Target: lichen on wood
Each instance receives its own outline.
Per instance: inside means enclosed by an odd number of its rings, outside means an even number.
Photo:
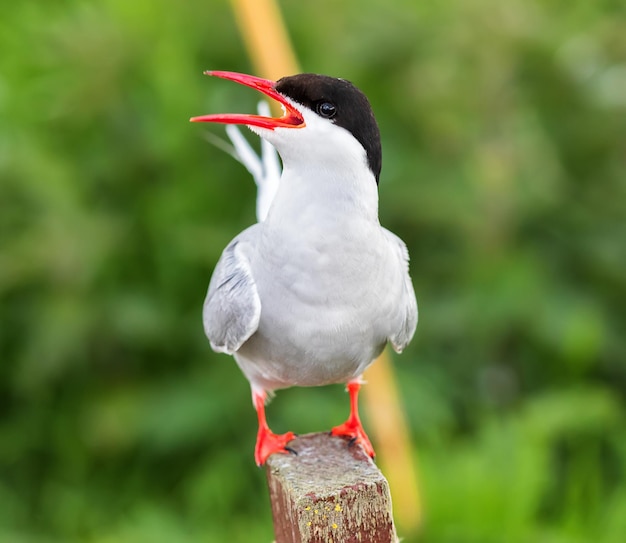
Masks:
[[[397,541],[392,515],[391,500],[387,481],[373,462],[358,445],[351,444],[345,439],[322,433],[300,436],[288,445],[298,454],[274,454],[268,460],[266,468],[277,543],[393,543]]]

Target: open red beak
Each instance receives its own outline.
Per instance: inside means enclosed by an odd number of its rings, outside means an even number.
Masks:
[[[305,126],[304,120],[300,112],[296,109],[279,93],[275,89],[275,82],[249,75],[234,72],[222,71],[206,71],[205,74],[218,77],[236,82],[258,90],[281,104],[284,108],[285,112],[281,118],[266,117],[258,115],[238,114],[215,114],[192,117],[190,122],[212,122],[228,124],[241,124],[260,127],[272,130],[279,127],[290,128],[300,128]]]

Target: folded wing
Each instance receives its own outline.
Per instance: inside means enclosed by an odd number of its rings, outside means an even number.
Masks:
[[[409,255],[406,246],[402,240],[394,234],[384,228],[385,234],[394,249],[394,253],[397,257],[403,268],[403,282],[402,291],[398,305],[398,314],[396,331],[392,334],[388,338],[395,351],[399,353],[406,347],[413,337],[417,325],[418,317],[418,309],[413,286],[409,274]]]
[[[248,241],[256,226],[247,229],[234,239],[224,250],[212,276],[203,310],[203,321],[205,332],[213,349],[217,352],[232,354],[242,346],[258,328],[261,310],[261,303],[245,249],[250,246]]]

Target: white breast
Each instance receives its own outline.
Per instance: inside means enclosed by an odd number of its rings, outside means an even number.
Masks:
[[[343,188],[321,186],[314,192],[302,190],[297,179],[283,179],[282,186],[266,221],[260,225],[258,241],[249,257],[261,301],[261,316],[258,330],[234,356],[250,381],[270,390],[296,385],[311,386],[347,381],[361,374],[380,352],[391,332],[392,315],[402,294],[403,268],[378,222],[376,210],[377,199],[375,186],[364,189],[373,193],[374,198],[355,198]],[[374,209],[362,209],[367,204]]]

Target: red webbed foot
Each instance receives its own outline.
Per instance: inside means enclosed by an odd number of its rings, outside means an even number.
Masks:
[[[353,443],[358,443],[371,458],[375,458],[375,453],[372,445],[367,435],[364,430],[359,417],[358,410],[358,392],[360,388],[360,380],[348,382],[347,389],[350,395],[350,400],[351,408],[349,418],[342,424],[333,428],[330,435],[337,436],[346,436],[350,438]]]
[[[293,432],[289,432],[282,434],[275,434],[267,428],[259,428],[255,450],[255,460],[258,466],[264,465],[267,459],[271,454],[278,453],[296,453],[293,449],[288,448],[287,444],[295,438],[295,434]]]
[[[271,431],[266,421],[265,408],[265,402],[268,394],[263,390],[253,388],[253,401],[257,413],[259,425],[255,450],[255,460],[258,466],[264,465],[267,459],[271,454],[278,453],[296,453],[286,445],[295,438],[294,432],[288,432],[284,434],[276,434]]]
[[[375,453],[372,445],[361,424],[354,424],[350,419],[341,425],[334,427],[331,431],[331,435],[336,436],[349,437],[351,442],[359,445],[363,448],[367,455],[374,459]]]

